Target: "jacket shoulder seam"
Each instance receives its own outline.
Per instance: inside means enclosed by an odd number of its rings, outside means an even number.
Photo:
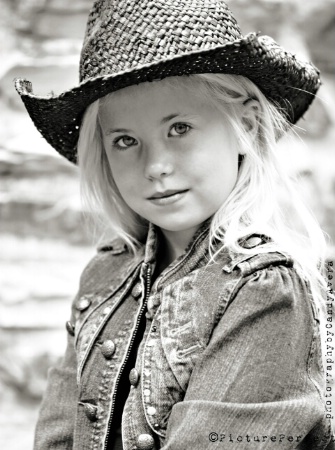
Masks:
[[[111,254],[118,255],[129,251],[127,245],[119,238],[115,238],[115,239],[102,242],[97,246],[97,254],[107,252]]]

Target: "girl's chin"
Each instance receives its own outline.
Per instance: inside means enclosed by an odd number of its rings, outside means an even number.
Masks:
[[[159,221],[159,223],[152,222],[164,232],[171,233],[191,233],[195,231],[200,227],[203,222],[195,223],[194,221],[174,222],[165,222]]]

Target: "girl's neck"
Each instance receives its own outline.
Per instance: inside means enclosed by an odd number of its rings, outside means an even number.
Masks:
[[[160,242],[158,250],[156,272],[156,276],[158,275],[177,258],[182,255],[198,229],[199,229],[200,225],[186,230],[176,232],[159,229],[159,242]]]

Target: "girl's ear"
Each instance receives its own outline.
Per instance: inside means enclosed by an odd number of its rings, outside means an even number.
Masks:
[[[250,136],[254,141],[258,132],[259,126],[259,120],[260,106],[258,101],[250,98],[243,104],[242,116],[241,121],[243,126],[245,130]]]

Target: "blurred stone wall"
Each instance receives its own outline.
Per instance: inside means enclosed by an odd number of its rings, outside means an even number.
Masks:
[[[52,91],[58,93],[77,84],[79,55],[87,14],[93,0],[0,0],[1,13],[0,20],[1,63],[0,68],[0,248],[0,389],[0,447],[10,450],[31,448],[33,430],[37,409],[45,384],[47,368],[63,353],[65,345],[64,321],[68,318],[70,302],[77,289],[80,272],[95,250],[82,224],[82,209],[80,203],[77,169],[57,155],[41,137],[26,114],[22,103],[13,86],[13,77],[23,77],[32,81],[34,92],[42,96]],[[312,60],[323,72],[323,85],[313,107],[299,124],[302,129],[298,131],[305,143],[298,138],[289,144],[283,140],[281,151],[290,171],[300,176],[306,198],[311,208],[333,241],[329,246],[329,258],[335,258],[335,157],[334,153],[335,123],[335,93],[333,48],[335,43],[335,19],[334,0],[229,0],[229,4],[240,22],[244,33],[256,31],[271,35],[289,50]]]
[[[0,76],[0,248],[0,448],[15,450],[32,448],[33,432],[37,411],[45,385],[47,369],[64,352],[66,335],[64,324],[69,315],[70,303],[77,290],[80,273],[94,252],[91,242],[83,227],[80,201],[77,169],[58,156],[40,136],[27,116],[21,101],[13,88],[13,78],[19,76],[31,79],[39,93],[59,92],[77,84],[79,54],[88,11],[91,5],[90,1],[35,0],[1,1],[0,28],[1,55]]]

